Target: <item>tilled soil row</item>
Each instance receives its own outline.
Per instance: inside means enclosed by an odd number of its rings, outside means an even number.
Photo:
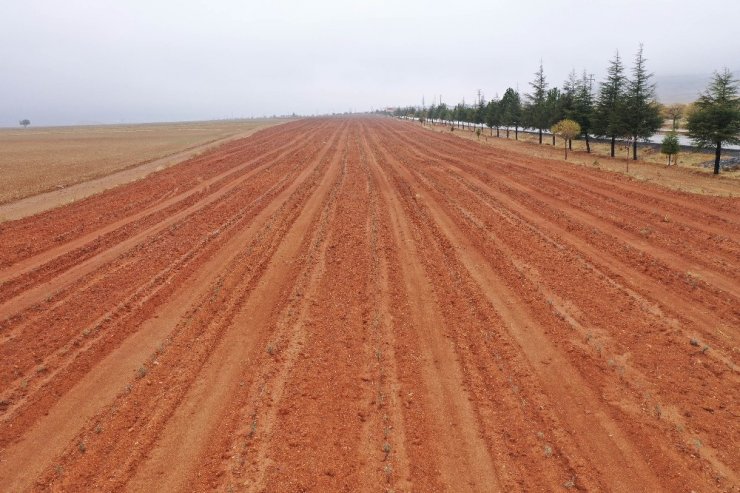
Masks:
[[[553,491],[731,491],[738,488],[738,361],[740,216],[735,199],[694,197],[560,162],[535,159],[428,132],[410,123],[379,119],[315,119],[274,127],[126,186],[44,214],[0,226],[0,312],[0,401],[0,491]]]
[[[232,172],[244,163],[271,153],[277,153],[294,139],[302,136],[301,129],[309,129],[309,124],[303,120],[262,130],[247,139],[237,140],[223,145],[216,150],[192,158],[178,165],[153,174],[146,178],[35,216],[0,224],[0,233],[4,238],[3,248],[0,252],[0,268],[4,268],[54,247],[68,243],[84,235],[93,233],[120,220],[129,221],[171,199],[188,191],[202,191],[199,187],[211,180]]]
[[[736,263],[731,260],[737,256],[728,255],[725,261],[718,248],[709,241],[704,246],[694,233],[681,226],[674,233],[672,243],[693,245],[693,251],[713,252],[702,256],[707,259],[707,272],[716,282],[698,273],[700,268],[667,250],[654,249],[648,244],[635,243],[598,218],[572,212],[572,206],[550,201],[534,187],[525,188],[511,177],[510,168],[516,166],[499,163],[485,167],[461,156],[431,154],[416,147],[414,153],[416,160],[420,155],[428,162],[441,164],[447,172],[459,178],[459,170],[465,170],[467,182],[484,190],[494,202],[502,203],[513,215],[519,215],[527,223],[536,225],[539,231],[551,230],[555,238],[571,238],[579,251],[595,249],[599,253],[591,256],[595,263],[608,261],[619,265],[612,269],[612,277],[626,277],[638,291],[648,288],[647,298],[667,300],[663,306],[670,312],[677,307],[699,327],[706,327],[712,329],[701,334],[702,338],[711,338],[707,342],[734,358],[738,333],[730,329],[738,320],[736,283],[734,274]],[[620,212],[620,220],[624,222],[645,221],[645,217],[638,213],[630,215]],[[732,252],[737,248],[737,236],[729,233],[720,240],[730,245]],[[700,299],[706,306],[706,310],[697,311],[694,304]],[[645,223],[649,229],[662,221],[654,217],[652,223]],[[590,207],[596,209],[602,206],[593,202]],[[677,290],[665,287],[677,283]],[[681,298],[684,303],[675,303],[675,297]],[[584,201],[579,196],[574,202]],[[723,312],[721,316],[716,316],[717,312]]]
[[[712,464],[720,471],[730,474],[735,464],[733,454],[734,432],[732,411],[727,406],[735,397],[723,395],[723,388],[737,380],[735,374],[707,359],[702,367],[707,369],[706,373],[695,371],[692,355],[696,353],[684,338],[680,346],[674,341],[665,341],[664,332],[671,328],[658,317],[646,317],[644,312],[630,303],[615,304],[621,298],[618,293],[611,294],[607,284],[596,285],[586,282],[591,269],[581,264],[580,269],[567,257],[554,250],[561,259],[553,258],[553,249],[538,247],[537,236],[528,235],[518,227],[502,229],[500,220],[485,209],[476,209],[475,200],[465,199],[459,185],[451,188],[445,182],[457,184],[457,180],[450,180],[448,166],[441,165],[433,179],[421,181],[417,186],[439,193],[440,198],[448,202],[443,209],[458,216],[454,222],[467,226],[462,233],[454,236],[473,239],[478,237],[483,243],[477,250],[487,256],[498,249],[500,258],[486,261],[502,269],[509,264],[515,268],[512,279],[503,284],[518,286],[517,277],[529,282],[538,292],[540,310],[553,312],[597,350],[581,354],[568,347],[567,353],[573,356],[575,364],[581,364],[584,358],[597,354],[602,371],[612,367],[620,377],[616,382],[597,389],[601,394],[622,397],[630,389],[637,405],[634,409],[644,414],[659,413],[666,423],[664,432],[675,432],[674,428],[689,433],[674,437],[682,449],[695,436],[705,439],[715,437],[717,450],[704,452]],[[716,405],[727,412],[710,413],[699,426],[689,426],[683,416],[672,416],[673,413],[683,414],[702,413]],[[660,368],[661,376],[656,385],[645,378],[645,373],[654,373],[656,367]],[[654,351],[655,345],[671,342],[672,352]],[[418,175],[429,175],[428,168],[409,165]],[[389,155],[402,156],[408,152],[396,146]],[[589,348],[575,337],[567,337],[565,341]],[[577,282],[566,282],[571,269]],[[675,402],[681,402],[687,408],[676,410]],[[708,425],[714,428],[710,434],[702,436]],[[588,301],[589,311],[577,310]],[[383,143],[392,142],[392,137],[383,135]],[[644,439],[645,444],[658,443],[653,439]],[[549,270],[552,274],[548,280],[543,275]],[[628,422],[634,422],[634,417],[627,413]],[[599,380],[589,378],[588,382],[592,385]],[[557,323],[549,322],[547,326],[558,327]],[[548,371],[555,366],[548,360]],[[540,342],[537,349],[542,350],[545,344]],[[645,431],[651,431],[651,425],[645,425]],[[616,341],[617,348],[608,347]],[[621,403],[629,411],[633,410]]]

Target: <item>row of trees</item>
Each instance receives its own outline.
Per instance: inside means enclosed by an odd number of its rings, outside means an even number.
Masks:
[[[505,128],[507,138],[512,127],[517,140],[520,127],[536,129],[541,145],[544,130],[565,119],[578,123],[579,137],[585,140],[587,152],[591,152],[589,136],[597,136],[610,140],[610,156],[615,157],[616,140],[628,140],[632,146],[632,159],[638,159],[638,141],[647,140],[659,130],[665,116],[673,120],[674,131],[685,108],[676,105],[664,108],[657,102],[652,75],[647,69],[641,44],[628,77],[619,52],[609,63],[606,77],[594,92],[592,77],[584,71],[579,78],[573,70],[561,88],[549,86],[541,63],[524,97],[510,86],[501,98],[496,97],[486,102],[480,93],[474,105],[462,103],[449,107],[441,102],[427,108],[410,107],[397,109],[395,115],[405,115],[435,121],[443,120],[486,125],[500,137],[500,128]],[[722,143],[740,143],[740,102],[737,85],[730,72],[726,69],[721,73],[715,73],[712,83],[692,108],[688,120],[688,128],[691,136],[700,148],[716,148],[715,173],[719,173],[719,163]]]

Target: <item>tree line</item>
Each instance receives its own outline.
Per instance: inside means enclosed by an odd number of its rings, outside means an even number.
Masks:
[[[512,128],[516,140],[520,129],[528,128],[536,130],[541,145],[544,131],[565,120],[578,123],[578,138],[584,139],[587,152],[591,152],[589,137],[607,138],[610,143],[610,156],[614,157],[617,140],[626,140],[631,144],[633,161],[638,159],[638,141],[646,141],[659,130],[665,117],[674,121],[668,149],[677,148],[676,126],[685,108],[677,104],[664,108],[657,101],[653,76],[647,69],[641,44],[628,75],[618,51],[610,61],[605,78],[594,89],[593,78],[585,70],[580,77],[573,70],[561,88],[549,85],[541,62],[527,93],[523,95],[511,87],[507,88],[502,97],[486,101],[480,93],[473,104],[459,103],[451,107],[440,101],[428,107],[413,106],[395,109],[394,116],[410,116],[434,122],[451,121],[459,125],[484,124],[499,137],[501,129],[505,129],[507,139]],[[698,148],[715,148],[715,174],[719,173],[722,144],[740,144],[740,99],[738,95],[738,82],[726,68],[721,72],[715,72],[709,85],[689,111],[687,126],[690,136]],[[553,145],[557,132],[552,131]]]

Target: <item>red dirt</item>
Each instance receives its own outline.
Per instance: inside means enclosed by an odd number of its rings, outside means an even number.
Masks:
[[[0,491],[204,491],[209,490],[286,491],[736,491],[740,486],[738,342],[740,322],[740,200],[677,193],[607,173],[485,147],[388,119],[315,119],[271,128],[130,184],[40,215],[0,224]]]

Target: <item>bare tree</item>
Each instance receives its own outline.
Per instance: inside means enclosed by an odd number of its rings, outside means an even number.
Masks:
[[[684,113],[686,105],[684,104],[673,104],[664,108],[664,116],[668,119],[672,121],[672,128],[674,131],[678,129],[679,123]]]

